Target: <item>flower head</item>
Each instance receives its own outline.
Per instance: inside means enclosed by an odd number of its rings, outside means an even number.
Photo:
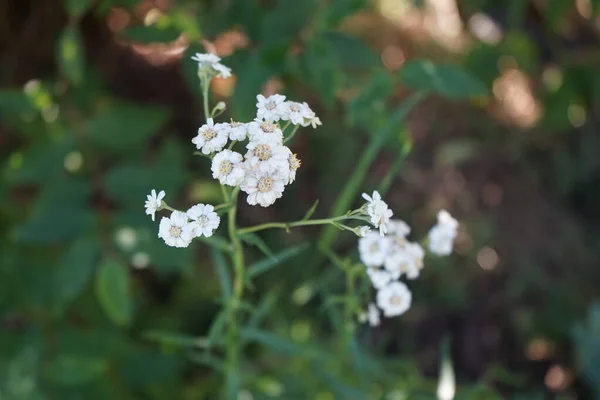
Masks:
[[[220,217],[214,212],[214,208],[212,205],[198,204],[186,211],[186,216],[192,220],[189,224],[191,227],[193,236],[198,237],[203,236],[208,237],[212,236],[214,230],[217,229],[220,223]]]
[[[227,67],[220,63],[221,58],[214,54],[210,53],[196,53],[191,59],[198,62],[199,73],[207,73],[222,78],[229,78],[231,75],[231,69]]]
[[[220,151],[226,145],[228,137],[228,132],[225,125],[221,123],[214,124],[213,118],[209,118],[206,123],[199,128],[197,136],[192,139],[192,142],[196,145],[197,149],[201,150],[203,154],[209,154],[216,151]]]
[[[387,225],[393,213],[388,207],[388,206],[381,198],[380,194],[376,191],[374,191],[372,196],[370,196],[365,193],[362,194],[362,196],[366,201],[367,199],[366,210],[371,219],[371,223],[380,230],[380,235],[383,236],[387,231]]]
[[[362,238],[367,236],[367,234],[371,232],[371,228],[368,226],[358,226],[360,227],[355,228],[354,233],[355,231],[356,235]]]
[[[380,325],[380,314],[379,310],[376,306],[375,304],[371,303],[368,306],[368,320],[369,324],[371,327],[375,327]]]
[[[173,211],[170,217],[164,217],[160,220],[158,237],[163,239],[168,246],[181,248],[186,247],[190,244],[193,237],[193,227],[188,224],[188,218],[185,212]]]
[[[286,147],[286,148],[288,152],[288,159],[287,157],[288,165],[288,171],[289,171],[287,184],[294,182],[296,176],[296,172],[297,170],[301,165],[301,160]]]
[[[245,156],[247,162],[250,169],[257,169],[263,172],[274,172],[278,171],[284,175],[289,176],[289,164],[288,157],[291,151],[285,146],[274,143],[267,138],[261,138],[263,139],[250,141],[246,146],[248,150]]]
[[[387,255],[389,244],[388,238],[381,236],[374,232],[370,232],[364,237],[359,239],[359,252],[361,261],[366,265],[370,267],[382,266]]]
[[[407,311],[410,307],[412,298],[412,294],[404,283],[396,281],[397,282],[392,282],[378,291],[376,298],[377,306],[382,310],[385,317],[392,317],[400,315]]]
[[[305,121],[309,121],[315,117],[315,113],[311,110],[307,103],[302,103],[290,101],[286,101],[284,104],[287,111],[282,115],[281,120],[289,120],[292,124],[297,125],[301,125],[305,124]]]
[[[241,190],[248,194],[247,201],[250,205],[254,205],[258,204],[264,207],[267,207],[273,204],[277,199],[281,197],[284,190],[286,177],[282,175],[279,171],[269,171],[253,170],[248,172],[244,181],[240,186]]]
[[[146,214],[152,216],[152,221],[156,220],[155,219],[155,214],[157,210],[161,207],[162,200],[165,196],[165,191],[161,190],[157,195],[155,190],[152,188],[151,194],[147,195],[147,199],[145,203]]]
[[[390,220],[387,225],[388,229],[388,233],[398,236],[403,238],[410,234],[411,230],[410,226],[405,222],[401,220],[395,219],[397,220]]]
[[[283,134],[278,124],[271,121],[256,120],[247,124],[247,130],[250,141],[268,141],[275,144],[283,144]]]
[[[224,124],[227,130],[229,135],[229,139],[238,141],[242,141],[246,139],[248,132],[248,124],[239,122],[232,121]]]
[[[429,240],[429,250],[433,253],[442,256],[451,254],[454,246],[454,241],[457,235],[458,229],[458,223],[446,210],[441,210],[438,214],[436,226],[432,227],[428,234]]]
[[[236,152],[229,150],[223,150],[215,155],[212,161],[211,168],[213,174],[213,178],[218,179],[222,185],[239,186],[244,179],[246,172],[244,168],[243,159],[242,155]]]
[[[369,277],[374,288],[379,290],[384,287],[393,280],[393,276],[386,270],[374,267],[368,267],[367,270],[367,274]]]
[[[285,96],[279,94],[275,94],[270,96],[267,98],[260,94],[257,97],[257,119],[263,119],[266,121],[271,121],[276,122],[287,116],[288,111],[285,102]]]

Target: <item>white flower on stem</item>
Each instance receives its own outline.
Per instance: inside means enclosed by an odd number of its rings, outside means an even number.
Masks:
[[[296,177],[296,173],[297,169],[301,166],[301,161],[297,156],[296,154],[292,153],[290,149],[286,147],[285,148],[287,149],[288,157],[287,159],[288,163],[288,179],[286,184],[290,184],[294,181]]]
[[[257,97],[257,118],[266,120],[267,121],[278,121],[287,115],[288,111],[285,101],[286,97],[282,95],[278,94],[271,95],[267,98],[260,94]]]
[[[161,190],[157,195],[155,190],[152,188],[151,194],[147,195],[147,199],[145,203],[145,213],[152,216],[152,221],[155,221],[155,214],[157,210],[161,207],[162,200],[165,196],[165,191]]]
[[[243,181],[246,173],[243,162],[243,158],[241,154],[230,150],[223,150],[215,155],[212,161],[211,168],[213,174],[213,178],[218,179],[222,185],[237,186]]]
[[[294,125],[303,125],[306,120],[311,120],[315,115],[313,111],[310,108],[306,102],[302,103],[291,101],[286,101],[284,104],[286,109],[286,113],[282,116],[281,120],[288,120]]]
[[[163,217],[160,222],[158,237],[163,239],[168,246],[181,248],[186,247],[190,244],[193,237],[193,227],[188,222],[188,218],[185,212],[173,211],[170,217]]]
[[[273,143],[278,144],[283,144],[283,133],[278,124],[270,121],[255,120],[247,124],[247,130],[250,141],[256,141],[267,140]]]
[[[248,194],[247,200],[248,204],[253,205],[259,204],[264,207],[267,207],[273,204],[277,199],[281,197],[285,187],[285,182],[287,178],[277,171],[265,172],[257,170],[247,172],[245,180],[240,186],[241,190]]]
[[[209,118],[206,123],[199,128],[197,136],[192,139],[192,142],[196,145],[197,149],[201,150],[203,154],[209,154],[216,151],[220,151],[226,145],[228,138],[228,132],[224,124],[220,123],[214,124],[213,118]]]
[[[388,233],[391,234],[404,238],[405,237],[411,232],[411,229],[409,225],[405,222],[401,220],[390,220],[387,225],[388,229]]]
[[[192,229],[192,233],[194,237],[198,237],[203,236],[208,237],[212,236],[214,230],[217,229],[220,223],[220,218],[214,210],[212,205],[198,204],[188,209],[186,213],[188,218],[192,220],[189,224]]]
[[[372,327],[376,327],[380,325],[380,312],[376,305],[372,303],[371,302],[368,306],[368,321],[370,326]]]
[[[356,228],[354,230],[357,235],[358,236],[362,238],[367,236],[367,234],[371,232],[371,228],[368,226],[360,226]]]
[[[406,274],[407,278],[412,279],[416,279],[419,275],[423,265],[424,249],[417,243],[406,242],[402,237],[400,244],[394,237],[388,256],[386,257],[384,265],[387,271],[391,273],[394,279],[398,279],[402,274]]]
[[[451,254],[454,246],[454,241],[457,235],[458,229],[458,221],[453,218],[447,211],[441,210],[438,214],[437,218],[438,220],[436,225],[432,227],[428,234],[429,242],[429,250],[433,253],[441,256],[445,256]]]
[[[362,197],[367,201],[366,208],[368,215],[370,216],[371,222],[374,226],[380,230],[380,235],[382,236],[387,233],[387,225],[393,213],[388,207],[388,206],[381,198],[380,194],[376,191],[374,191],[372,196],[370,196],[365,193],[362,194]]]
[[[375,267],[368,267],[367,270],[367,274],[369,277],[374,288],[378,290],[384,287],[393,280],[393,276],[386,270]]]
[[[246,146],[248,150],[245,156],[249,169],[257,169],[263,172],[271,172],[280,171],[284,175],[289,178],[289,164],[288,157],[291,152],[286,146],[275,144],[271,141],[265,138],[264,139],[251,141]]]
[[[246,123],[232,121],[229,123],[224,123],[228,131],[229,139],[238,141],[242,141],[246,139],[248,132],[248,127]]]
[[[397,281],[391,283],[379,290],[376,296],[376,300],[378,307],[382,310],[385,317],[391,317],[398,316],[406,312],[410,307],[412,298],[412,294],[404,283]]]
[[[198,62],[198,68],[200,73],[207,72],[215,75],[221,78],[229,78],[231,75],[231,69],[227,67],[220,63],[221,58],[214,54],[210,53],[196,53],[191,59]]]
[[[306,127],[310,126],[314,129],[318,128],[317,127],[317,126],[321,126],[322,124],[321,120],[318,117],[314,116],[313,117],[309,119],[305,119],[303,124],[301,125],[304,127]]]
[[[388,253],[389,243],[388,238],[381,236],[374,232],[370,232],[364,237],[359,239],[359,252],[361,261],[369,267],[382,266]]]

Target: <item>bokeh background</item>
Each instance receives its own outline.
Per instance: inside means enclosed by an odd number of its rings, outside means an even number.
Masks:
[[[340,345],[339,308],[327,301],[344,291],[344,273],[327,263],[314,247],[320,228],[267,232],[247,250],[250,263],[291,246],[280,265],[257,278],[246,299],[252,309],[243,366],[245,387],[239,399],[436,399],[440,364],[453,365],[456,399],[600,399],[600,305],[594,303],[600,291],[600,113],[600,2],[596,0],[187,0],[3,0],[0,15],[0,399],[214,399],[222,385],[222,351],[201,346],[218,317],[223,256],[203,242],[186,249],[170,249],[156,238],[157,226],[143,212],[143,201],[151,188],[166,190],[170,205],[183,208],[197,202],[219,203],[220,193],[205,159],[193,156],[191,141],[203,119],[196,65],[189,57],[196,52],[215,51],[234,72],[233,79],[213,81],[212,96],[229,104],[223,119],[252,120],[256,93],[284,93],[292,100],[309,102],[324,126],[299,132],[292,146],[303,162],[296,181],[272,208],[240,207],[241,225],[300,218],[319,198],[315,216],[327,217],[353,170],[382,128],[393,133],[376,151],[361,189],[374,190],[383,180],[389,188],[387,199],[396,215],[410,223],[415,237],[424,237],[440,208],[446,208],[462,223],[454,256],[427,260],[421,279],[410,283],[414,301],[410,312],[372,329],[360,325],[348,348]],[[454,67],[478,87],[478,96],[462,96],[460,84],[447,92],[430,93],[400,122],[393,112],[425,85],[402,69],[419,58]],[[340,233],[332,244],[338,253],[356,258],[356,238]]]

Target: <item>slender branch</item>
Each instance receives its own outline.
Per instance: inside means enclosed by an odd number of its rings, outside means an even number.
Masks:
[[[342,215],[344,216],[333,217],[333,218],[309,220],[303,220],[291,222],[277,222],[267,223],[250,227],[240,229],[238,232],[241,235],[248,233],[269,229],[276,228],[280,228],[288,230],[293,227],[317,225],[325,225],[330,224],[335,225],[339,221],[348,220],[352,220],[369,221],[366,217],[349,215]]]
[[[211,114],[209,112],[209,106],[208,93],[210,85],[210,79],[206,76],[202,78],[201,79],[201,84],[203,95],[203,105],[204,109],[205,119],[211,118]]]
[[[285,143],[292,139],[295,134],[299,128],[300,126],[301,125],[296,125],[293,129],[290,134],[287,138],[285,138],[283,142]],[[287,125],[286,126],[287,128]]]

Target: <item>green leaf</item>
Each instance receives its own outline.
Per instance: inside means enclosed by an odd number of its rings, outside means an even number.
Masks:
[[[219,342],[222,337],[227,319],[229,315],[229,309],[223,308],[216,316],[213,320],[207,335],[207,347],[210,347]]]
[[[218,275],[221,292],[221,296],[224,303],[232,296],[231,278],[228,265],[222,253],[213,247],[211,251],[215,264],[217,275]]]
[[[122,326],[127,325],[131,321],[133,310],[133,303],[130,291],[129,282],[129,274],[126,266],[116,261],[108,260],[103,263],[100,267],[96,279],[95,286],[97,299],[108,317],[116,324]]]
[[[72,243],[56,269],[53,287],[58,290],[57,297],[61,307],[73,300],[81,293],[86,286],[91,276],[95,266],[99,252],[97,241],[95,239],[81,238]]]
[[[33,113],[36,109],[35,105],[31,98],[25,94],[22,90],[14,89],[2,89],[0,92],[0,114],[4,115],[17,114]]]
[[[168,43],[177,40],[181,34],[181,30],[173,26],[168,25],[164,26],[158,24],[150,26],[138,25],[128,27],[119,33],[129,40],[141,43]]]
[[[327,43],[327,48],[333,50],[333,55],[336,57],[340,67],[344,70],[361,70],[373,68],[381,65],[380,58],[365,42],[357,37],[352,36],[336,31],[329,31],[324,33],[322,37],[323,41]]]
[[[43,213],[35,216],[18,227],[16,231],[17,238],[25,242],[45,244],[62,242],[63,241],[74,238],[93,227],[96,221],[96,217],[90,209],[78,206],[70,209],[66,208],[58,207],[50,213]]]
[[[183,347],[198,347],[202,348],[206,347],[207,341],[205,338],[176,333],[152,330],[143,333],[144,338],[151,341],[158,342],[162,345],[170,346]]]
[[[302,221],[305,221],[311,218],[315,211],[319,203],[319,199],[317,199],[306,213],[302,219]]]
[[[253,233],[246,233],[240,237],[241,240],[250,245],[257,247],[262,253],[268,257],[274,256],[266,243],[257,235]]]
[[[85,124],[84,130],[91,142],[103,148],[124,153],[143,146],[149,138],[157,132],[164,125],[168,118],[168,114],[164,109],[148,106],[141,106],[125,103],[114,103],[104,109]]]
[[[108,364],[106,360],[102,358],[96,358],[73,355],[61,354],[49,364],[49,379],[55,383],[67,386],[75,386],[85,384],[96,379],[107,372]]]
[[[284,250],[249,266],[248,265],[247,272],[248,278],[253,278],[266,272],[272,269],[307,249],[309,246],[308,242],[300,245]]]
[[[74,17],[78,17],[84,14],[89,7],[92,0],[65,0],[64,3],[66,9],[69,15]]]
[[[442,64],[435,64],[431,61],[419,60],[414,60],[407,63],[400,71],[400,77],[405,85],[410,88],[417,90],[429,90],[452,99],[462,99],[474,96],[484,96],[488,94],[487,88],[478,80],[463,70],[455,66]]]
[[[84,72],[84,57],[81,38],[77,29],[69,25],[68,25],[59,38],[58,45],[58,49],[57,53],[59,58],[59,63],[62,73],[68,78],[70,82],[76,85],[82,83]]]

